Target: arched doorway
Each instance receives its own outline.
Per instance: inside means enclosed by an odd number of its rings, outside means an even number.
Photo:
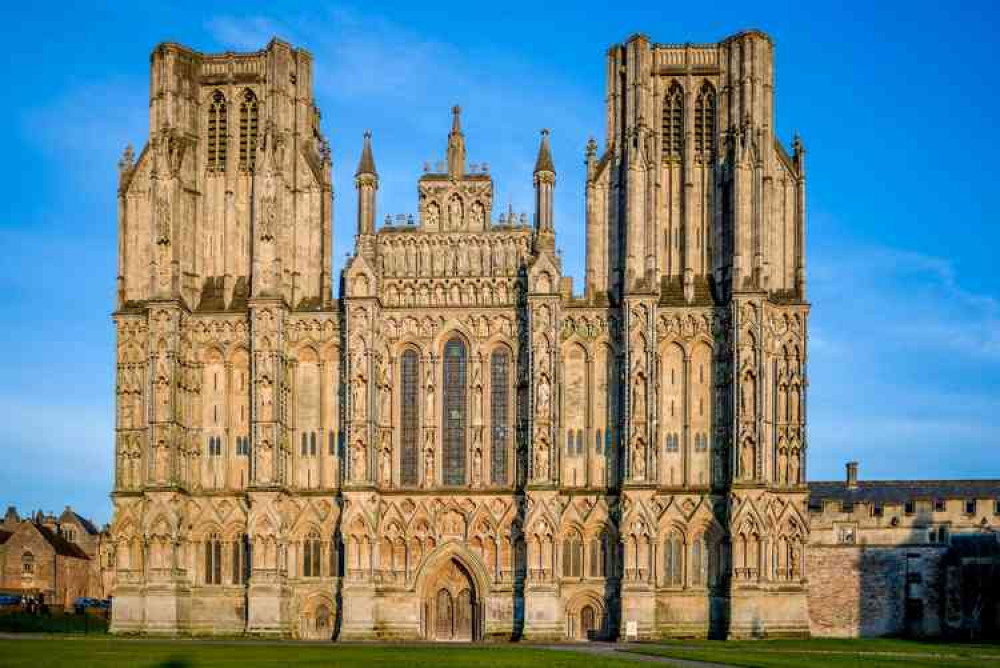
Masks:
[[[324,595],[307,601],[300,615],[298,637],[303,639],[320,640],[330,640],[333,634],[334,620],[333,605]]]
[[[592,639],[597,629],[596,622],[596,615],[594,609],[591,605],[587,604],[581,609],[580,618],[580,639]]]
[[[426,639],[441,641],[471,641],[479,638],[479,630],[478,601],[473,580],[467,569],[457,559],[450,559],[445,563],[428,579],[424,603],[424,634]]]

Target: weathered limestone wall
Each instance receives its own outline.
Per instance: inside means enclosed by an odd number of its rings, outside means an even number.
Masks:
[[[814,546],[807,551],[807,570],[809,574],[809,596],[810,630],[813,636],[840,637],[876,636],[909,633],[919,635],[935,635],[940,633],[941,585],[941,549],[933,547]]]

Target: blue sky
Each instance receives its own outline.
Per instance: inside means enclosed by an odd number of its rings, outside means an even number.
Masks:
[[[5,133],[0,220],[0,285],[0,379],[0,503],[56,510],[69,503],[100,521],[109,520],[112,448],[116,161],[128,141],[140,149],[147,133],[148,55],[156,43],[172,39],[205,51],[261,48],[274,34],[310,50],[316,58],[316,94],[334,157],[336,270],[352,242],[355,200],[352,180],[364,129],[371,128],[381,181],[379,214],[412,212],[422,163],[443,158],[451,104],[461,103],[470,161],[490,163],[500,206],[525,211],[531,207],[531,174],[540,128],[550,127],[557,171],[556,228],[567,271],[581,284],[583,269],[583,150],[588,137],[604,138],[604,49],[638,30],[661,42],[711,42],[748,26],[767,30],[776,41],[776,130],[786,143],[799,131],[808,149],[810,348],[810,479],[841,478],[843,461],[860,459],[862,478],[1000,477],[1000,287],[994,261],[999,246],[996,163],[1000,142],[993,120],[1000,98],[991,78],[998,62],[999,9],[991,2],[819,3],[638,3],[648,9],[619,11],[623,3],[369,3],[243,2],[229,6],[208,2],[101,3],[88,7],[0,8],[0,30],[4,38],[0,116]]]

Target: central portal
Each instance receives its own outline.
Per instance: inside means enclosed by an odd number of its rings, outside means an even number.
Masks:
[[[441,641],[471,641],[477,639],[477,598],[474,583],[466,568],[454,558],[441,566],[438,571],[428,582],[424,604],[424,619],[425,639]]]

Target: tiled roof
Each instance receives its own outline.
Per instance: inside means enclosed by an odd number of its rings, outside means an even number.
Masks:
[[[60,535],[41,525],[35,524],[34,526],[43,537],[53,548],[57,554],[81,559],[89,560],[89,556],[77,545],[68,541]]]
[[[97,535],[99,531],[95,525],[88,519],[83,517],[77,513],[73,511],[73,515],[79,523],[89,534],[93,535]]]
[[[856,488],[849,489],[845,481],[820,481],[808,483],[811,503],[818,504],[828,500],[852,503],[867,503],[900,504],[910,500],[921,499],[940,499],[993,498],[1000,499],[1000,480],[914,480],[912,481],[858,481]]]

